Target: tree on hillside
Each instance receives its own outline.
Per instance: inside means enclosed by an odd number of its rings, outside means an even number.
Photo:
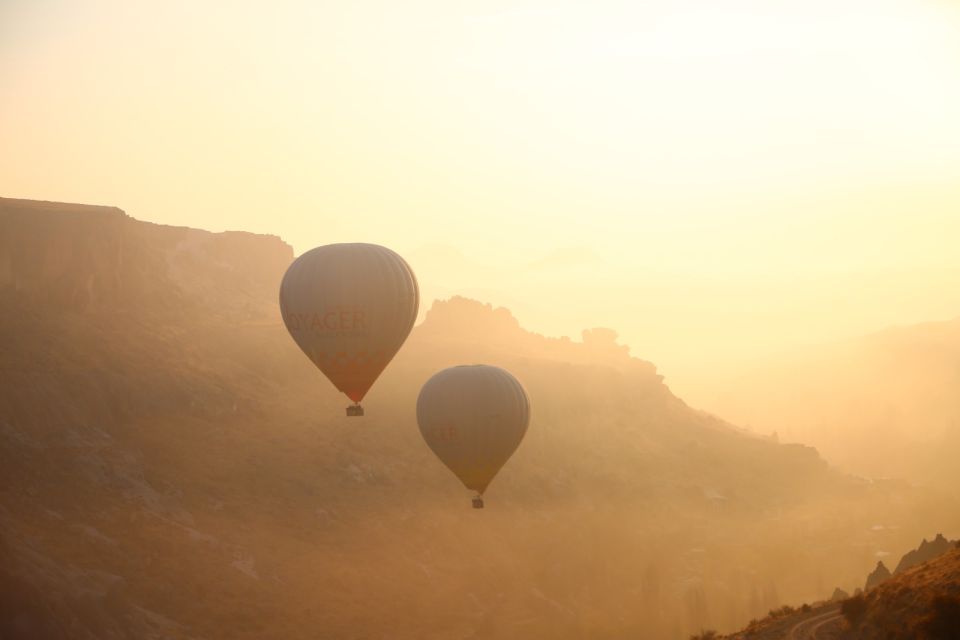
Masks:
[[[862,593],[855,596],[843,601],[841,605],[841,612],[851,628],[856,628],[864,618],[867,610],[867,603]]]
[[[931,603],[930,612],[917,626],[918,636],[926,640],[953,640],[960,637],[960,597],[956,596],[941,595],[934,598]]]

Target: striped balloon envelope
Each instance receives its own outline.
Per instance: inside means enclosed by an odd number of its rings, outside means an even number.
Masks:
[[[297,345],[335,386],[357,405],[347,409],[348,415],[363,415],[360,402],[406,340],[416,320],[419,304],[418,283],[409,265],[395,252],[379,245],[359,243],[322,245],[301,255],[287,269],[280,288],[280,305],[283,321]]]
[[[420,431],[427,444],[440,459],[461,481],[467,488],[476,492],[473,502],[475,508],[483,508],[482,495],[495,476],[515,451],[526,433],[530,417],[530,406],[526,392],[514,376],[501,368],[485,365],[454,366],[438,372],[425,383],[418,397],[416,411]]]

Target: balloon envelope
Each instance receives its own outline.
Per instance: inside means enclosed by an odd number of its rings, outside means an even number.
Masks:
[[[452,367],[438,372],[424,384],[417,401],[417,418],[421,433],[428,445],[440,459],[468,488],[482,494],[494,477],[520,444],[528,427],[530,411],[528,398],[522,386],[510,373],[500,368],[486,365]]]
[[[355,402],[359,402],[405,341],[415,322],[419,304],[418,284],[410,267],[401,257],[389,249],[374,244],[352,243],[321,246],[304,253],[291,264],[284,276],[280,291],[280,307],[284,323],[296,343],[337,388]]]

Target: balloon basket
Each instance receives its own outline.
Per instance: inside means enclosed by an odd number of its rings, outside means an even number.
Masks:
[[[348,406],[346,409],[346,413],[347,417],[360,417],[364,416],[364,411],[363,407],[358,404],[356,405]]]
[[[481,496],[478,495],[472,498],[472,507],[475,509],[484,509],[484,502]]]

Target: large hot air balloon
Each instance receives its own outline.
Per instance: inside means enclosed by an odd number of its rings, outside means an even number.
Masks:
[[[473,502],[475,508],[483,508],[482,495],[494,477],[520,444],[527,430],[530,412],[528,398],[521,384],[508,372],[498,367],[483,365],[451,367],[438,372],[426,382],[420,392],[417,403],[417,418],[422,437],[440,459],[462,482],[467,488],[476,492]]]
[[[347,409],[347,416],[364,415],[359,403],[405,341],[416,320],[419,302],[418,283],[410,267],[399,255],[387,248],[372,244],[350,243],[328,245],[315,248],[298,257],[286,271],[280,289],[280,307],[284,323],[296,343],[330,381],[356,404]]]

